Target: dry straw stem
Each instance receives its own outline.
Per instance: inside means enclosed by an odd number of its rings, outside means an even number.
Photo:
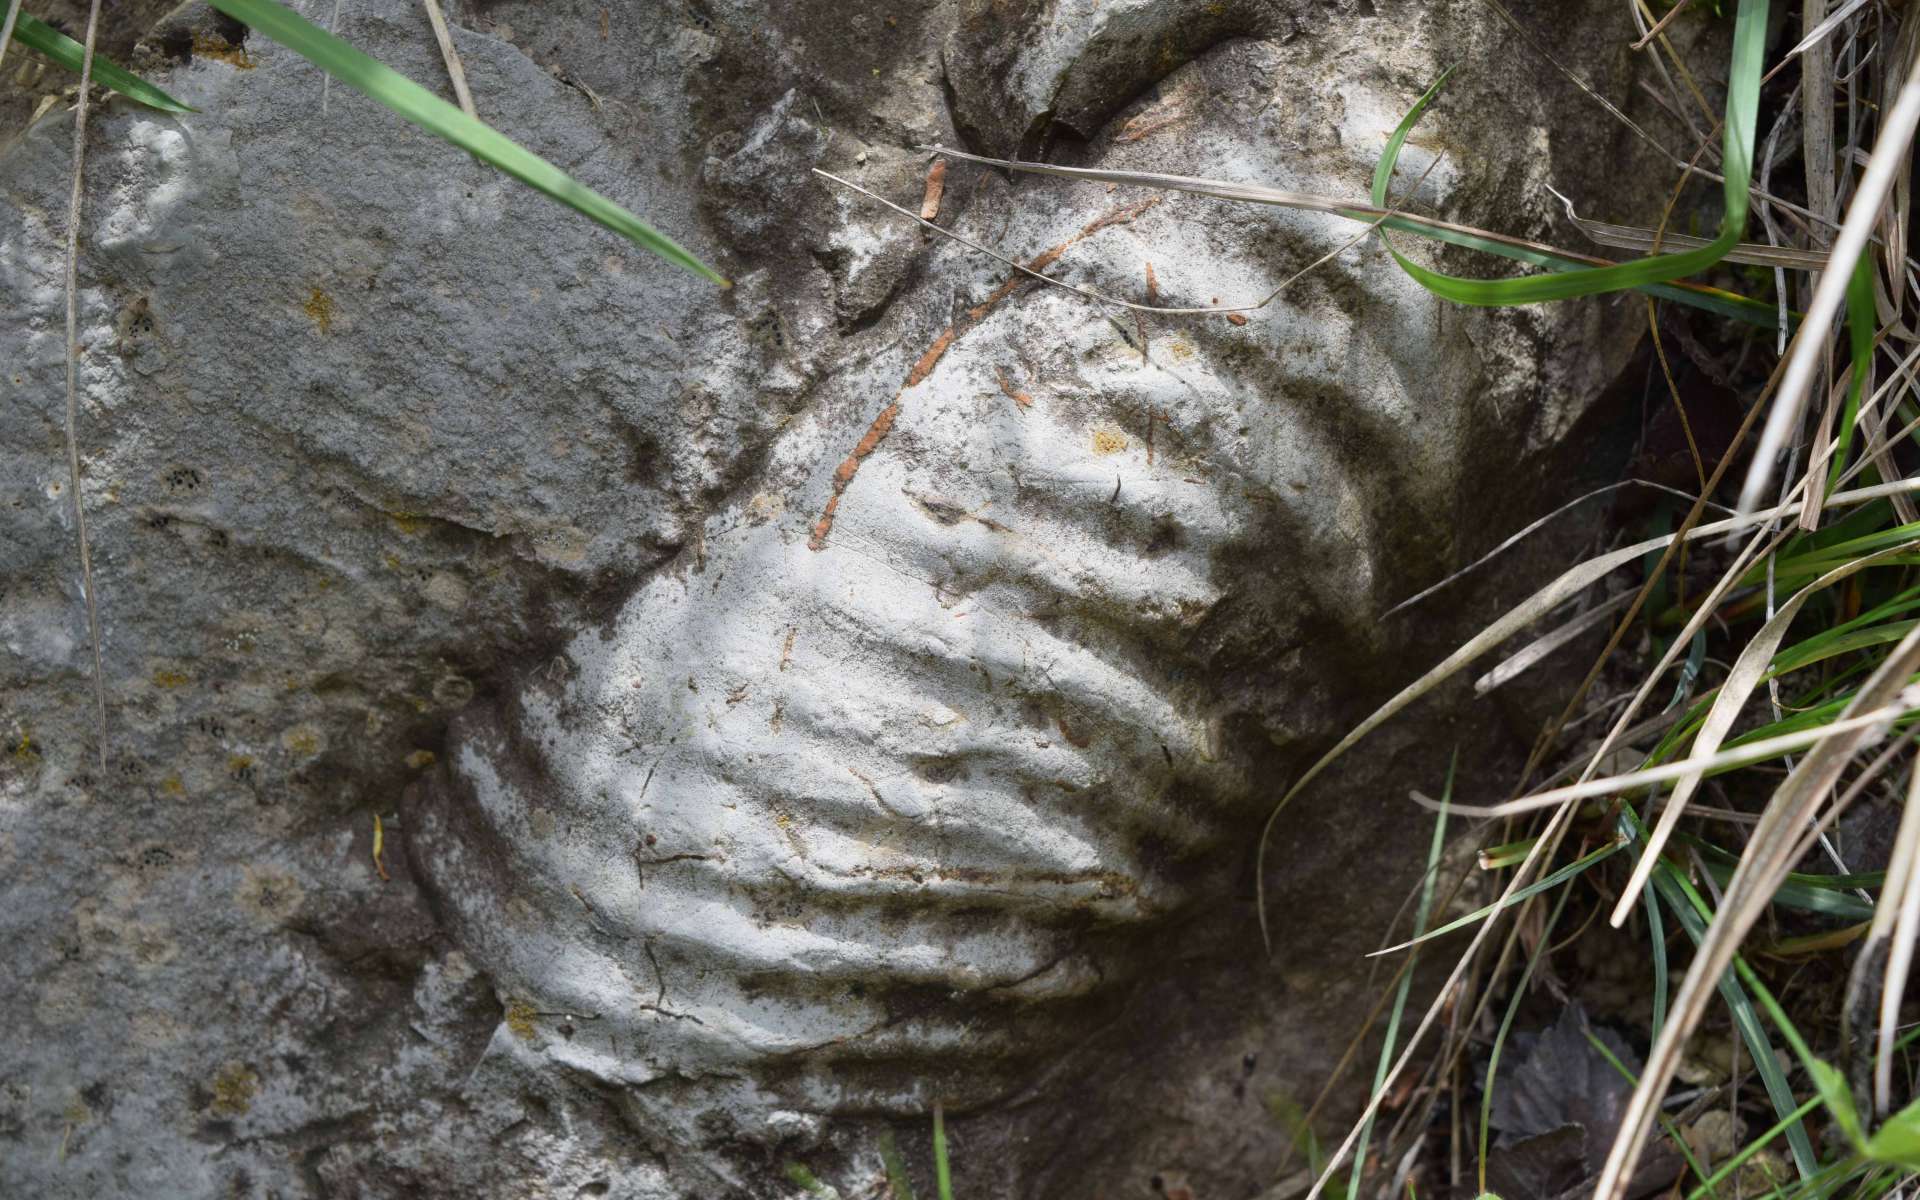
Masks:
[[[1462,983],[1469,968],[1498,923],[1488,920],[1479,924],[1472,941],[1455,964],[1390,1070],[1384,1075],[1350,1132],[1329,1158],[1305,1199],[1316,1200],[1336,1170],[1344,1163],[1405,1070],[1446,1005],[1446,1001]],[[1569,826],[1573,808],[1570,804],[1556,812],[1495,903],[1499,910],[1512,905],[1514,893],[1522,887],[1535,865],[1554,853]]]
[[[1658,252],[1679,253],[1710,245],[1710,239],[1644,228],[1606,223],[1579,216],[1571,199],[1550,186],[1545,189],[1562,203],[1569,222],[1596,243],[1648,255]],[[1722,261],[1751,265],[1814,271],[1822,269],[1828,260],[1826,254],[1756,243],[1738,243]]]
[[[977,155],[936,144],[930,148],[934,153],[1005,169],[1076,180],[1161,188],[1227,200],[1270,205],[1376,222],[1399,217],[1426,228],[1460,234],[1522,250],[1597,266],[1616,265],[1598,257],[1577,254],[1560,248],[1425,215],[1415,216],[1396,209],[1266,186],[1163,173],[1067,167],[1048,163],[1000,159]]]
[[[1591,627],[1625,606],[1632,598],[1633,592],[1622,592],[1581,613],[1533,641],[1473,682],[1476,697],[1484,696],[1522,674]]]
[[[1640,787],[1696,776],[1723,768],[1747,765],[1819,744],[1831,737],[1873,729],[1912,714],[1920,705],[1920,691],[1880,708],[1827,724],[1742,744],[1735,748],[1603,778],[1593,779],[1496,805],[1480,806],[1447,804],[1447,810],[1461,816],[1493,818],[1511,816],[1581,800],[1613,795]],[[1413,800],[1424,808],[1439,809],[1440,804],[1414,792]],[[1650,850],[1641,857],[1643,863],[1656,861]],[[1919,541],[1901,547],[1908,551],[1920,545]]]
[[[1697,499],[1695,494],[1651,481],[1634,478],[1602,486],[1569,501],[1532,522],[1466,566],[1456,570],[1437,582],[1399,602],[1381,616],[1383,621],[1427,598],[1495,559],[1558,517],[1588,501],[1631,486],[1646,487],[1692,502]],[[1731,512],[1722,506],[1710,502],[1708,506]]]
[[[6,51],[11,42],[18,17],[20,13],[22,0],[10,0],[4,21],[0,23],[0,63],[4,62]]]
[[[85,35],[81,79],[76,111],[72,179],[67,230],[65,272],[66,337],[65,445],[69,469],[69,483],[88,624],[101,787],[107,784],[107,724],[98,609],[82,493],[77,438],[78,383],[77,366],[79,355],[77,300],[78,237],[83,206],[83,177],[89,93],[101,0],[92,0]]]
[[[1888,710],[1910,707],[1915,697],[1905,694],[1907,682],[1920,668],[1920,628],[1917,624],[1888,655],[1828,730],[1840,730],[1815,744],[1775,792],[1752,833],[1749,846],[1728,883],[1716,915],[1699,944],[1663,1028],[1655,1041],[1595,1190],[1596,1200],[1621,1200],[1653,1126],[1662,1095],[1678,1066],[1686,1039],[1699,1022],[1744,939],[1793,867],[1796,831],[1807,826],[1851,759],[1873,736]]]
[[[1920,866],[1920,769],[1911,773],[1904,811],[1880,899],[1866,939],[1855,960],[1858,969],[1874,961],[1879,945],[1891,936],[1893,940],[1886,966],[1878,1016],[1878,1050],[1874,1070],[1874,1109],[1882,1117],[1890,1108],[1894,1042],[1898,1027],[1898,1017],[1914,955],[1916,938],[1920,936],[1920,880],[1915,879],[1916,868]]]
[[[938,200],[930,175],[921,213],[916,213],[838,175],[814,167],[813,173],[874,201],[930,231],[990,257],[1031,278],[1062,289],[1102,305],[1111,305],[1136,312],[1169,315],[1233,314],[1263,310],[1300,278],[1339,255],[1372,233],[1385,220],[1403,214],[1400,206],[1380,211],[1380,215],[1353,237],[1293,274],[1259,302],[1242,306],[1162,307],[1128,301],[1075,285],[1042,273],[1001,252],[933,222],[926,216],[929,206],[937,208]],[[1410,203],[1440,159],[1434,159],[1401,204]],[[974,157],[935,147],[934,151],[968,159]]]
[[[1791,345],[1781,386],[1775,398],[1736,507],[1742,512],[1752,512],[1773,475],[1774,463],[1799,419],[1814,373],[1825,357],[1829,332],[1845,298],[1855,265],[1859,262],[1895,181],[1907,161],[1916,126],[1920,126],[1920,72],[1915,71],[1913,49],[1920,48],[1920,38],[1905,37],[1910,48],[1896,102],[1884,118],[1871,155],[1805,317]],[[1904,21],[1909,26],[1920,17],[1920,6],[1910,6]]]
[[[1256,310],[1260,305],[1185,308],[1159,307],[1129,302],[1074,285],[1039,272],[994,249],[934,223],[858,184],[822,169],[813,168],[815,174],[874,201],[929,230],[994,259],[1031,278],[1063,289],[1102,305],[1112,305],[1140,312],[1179,315],[1234,313]]]
[[[1673,153],[1616,105],[1555,57],[1529,34],[1499,0],[1485,0],[1488,4],[1516,35],[1522,39],[1532,50],[1557,70],[1579,89],[1643,141],[1670,159]],[[1677,7],[1684,8],[1687,0]]]
[[[1789,63],[1824,42],[1847,20],[1867,4],[1870,0],[1849,0],[1840,8],[1820,19],[1814,14],[1824,10],[1824,0],[1806,0],[1803,16],[1803,27],[1811,25],[1811,31],[1793,48],[1783,55],[1781,61],[1763,77],[1763,82],[1768,81]],[[1826,94],[1809,83],[1804,85],[1807,95]],[[1832,77],[1831,65],[1829,62],[1824,77],[1830,89]],[[1826,162],[1827,178],[1831,181],[1831,159]],[[1833,202],[1833,194],[1827,193],[1824,198],[1830,206]]]
[[[1824,103],[1802,104],[1802,147],[1809,207],[1818,215],[1831,218],[1837,211],[1837,193],[1833,162],[1833,138],[1834,120],[1831,106]],[[1796,50],[1802,57],[1802,96],[1811,98],[1832,96],[1833,88],[1832,49],[1824,44],[1824,38],[1866,0],[1855,0],[1831,16],[1826,15],[1826,0],[1803,0],[1802,27],[1812,30]]]
[[[446,64],[449,76],[460,107],[468,116],[477,118],[478,114],[468,86],[462,62],[453,43],[450,32],[437,0],[422,0],[436,39]]]
[[[1680,0],[1644,34],[1630,45],[1634,51],[1642,51],[1658,35],[1663,34],[1667,26],[1691,6],[1692,0]]]

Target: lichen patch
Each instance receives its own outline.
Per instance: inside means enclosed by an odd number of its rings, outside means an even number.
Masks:
[[[504,1016],[504,1022],[511,1033],[522,1040],[530,1042],[535,1038],[537,1031],[535,1024],[537,1012],[532,1005],[521,999],[516,998],[508,1003]]]
[[[249,866],[244,869],[242,880],[235,894],[235,901],[242,911],[258,924],[269,927],[280,925],[297,911],[304,897],[304,891],[292,875],[276,868],[265,866]]]
[[[317,287],[312,287],[308,299],[302,304],[302,310],[314,323],[318,331],[323,335],[330,333],[334,318],[333,300],[328,293]]]
[[[250,1110],[252,1103],[260,1088],[260,1081],[256,1072],[244,1063],[235,1062],[225,1065],[214,1077],[210,1085],[213,1097],[208,1110],[217,1115],[235,1117],[244,1115]]]

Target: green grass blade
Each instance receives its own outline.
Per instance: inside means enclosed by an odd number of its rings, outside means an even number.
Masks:
[[[1572,892],[1570,888],[1559,896],[1552,911],[1545,921],[1541,933],[1516,983],[1491,1048],[1482,1094],[1479,1118],[1478,1163],[1478,1187],[1483,1194],[1487,1192],[1486,1182],[1490,1135],[1491,1111],[1499,1062],[1513,1022],[1526,995],[1527,987]]]
[[[1732,969],[1720,978],[1718,987],[1777,1114],[1783,1119],[1800,1107],[1775,1057],[1754,1004]],[[1665,863],[1660,863],[1650,877],[1689,936],[1697,944],[1705,937],[1707,922],[1713,912],[1682,875]],[[1803,1121],[1788,1125],[1786,1135],[1795,1165],[1803,1180],[1812,1178],[1819,1168],[1809,1135]]]
[[[1648,922],[1654,980],[1650,1039],[1656,1043],[1665,1022],[1670,994],[1669,965],[1664,930],[1657,894],[1650,879],[1643,886],[1643,906]]]
[[[1848,324],[1851,359],[1853,368],[1839,430],[1827,477],[1826,493],[1834,492],[1846,464],[1855,430],[1855,424],[1868,373],[1872,363],[1877,315],[1874,298],[1871,256],[1863,255],[1857,262],[1847,293]]]
[[[916,1200],[906,1165],[891,1130],[882,1133],[879,1142],[879,1150],[893,1200]]]
[[[1385,229],[1408,233],[1556,271],[1571,272],[1601,269],[1583,261],[1498,242],[1423,222],[1415,215],[1391,216],[1379,223]],[[1735,293],[1695,283],[1657,282],[1634,286],[1633,290],[1698,308],[1765,329],[1778,328],[1778,312],[1773,306]],[[1342,212],[1352,220],[1372,222],[1375,218],[1359,212]],[[1790,312],[1790,330],[1794,318]]]
[[[1658,1118],[1663,1128],[1695,1177],[1705,1182],[1708,1178],[1707,1172],[1695,1156],[1685,1137],[1671,1119],[1662,1114]],[[1630,1086],[1638,1087],[1639,1079],[1589,1027],[1582,1031],[1588,1043]]]
[[[1831,631],[1817,639],[1811,639],[1781,652],[1762,681],[1783,676],[1801,668],[1855,651],[1898,642],[1912,630],[1917,621],[1908,619],[1869,628],[1839,632]]]
[[[784,1173],[789,1181],[810,1194],[823,1195],[827,1193],[827,1188],[805,1165],[797,1162],[789,1162],[785,1165]]]
[[[1777,1122],[1757,1139],[1734,1154],[1688,1195],[1687,1200],[1702,1200],[1712,1194],[1716,1186],[1724,1181],[1750,1159],[1783,1133],[1804,1121],[1805,1117],[1822,1103],[1817,1095],[1809,1099]]]
[[[1758,999],[1815,1085],[1818,1096],[1855,1148],[1864,1146],[1862,1125],[1844,1076],[1839,1070],[1813,1054],[1801,1034],[1774,997],[1744,960],[1736,958],[1734,965],[1747,987]]]
[[[13,34],[13,40],[44,55],[57,64],[77,74],[81,72],[84,53],[83,45],[25,12],[19,12]],[[177,113],[196,111],[160,89],[121,67],[96,51],[93,57],[92,79],[155,110]]]
[[[1871,889],[1885,886],[1886,871],[1828,874],[1790,872],[1786,877],[1788,881],[1813,889],[1846,890],[1861,888]],[[1730,869],[1738,865],[1741,857],[1696,835],[1682,832],[1676,835],[1674,840],[1700,848],[1710,871],[1717,873],[1716,864],[1722,864]]]
[[[1705,246],[1675,254],[1659,254],[1607,267],[1591,267],[1503,280],[1477,280],[1435,272],[1402,256],[1383,235],[1383,241],[1402,269],[1434,293],[1458,303],[1481,306],[1501,306],[1567,299],[1680,279],[1713,266],[1738,244],[1746,226],[1759,91],[1763,63],[1769,0],[1740,0],[1736,16],[1724,125],[1724,214],[1719,234]],[[1407,136],[1445,81],[1449,70],[1419,99],[1389,139],[1375,170],[1372,203],[1384,207],[1390,178]]]
[[[942,1107],[936,1103],[933,1116],[933,1151],[937,1193],[940,1200],[953,1200],[947,1144]]]
[[[1846,892],[1789,881],[1774,893],[1773,902],[1782,906],[1845,919],[1854,922],[1869,920],[1874,916],[1875,907]],[[1733,869],[1722,864],[1708,862],[1707,873],[1723,887],[1733,876]]]
[[[677,243],[625,209],[483,123],[273,0],[208,0],[216,8],[309,60],[327,73],[391,109],[400,116],[572,208],[667,261],[727,288],[729,282]]]
[[[1874,1160],[1893,1164],[1910,1171],[1920,1171],[1920,1102],[1916,1102],[1890,1117],[1867,1141],[1865,1153]]]
[[[1510,908],[1525,900],[1559,885],[1618,852],[1629,843],[1621,840],[1602,847],[1513,893],[1503,905],[1498,903],[1486,906],[1407,942],[1375,952],[1372,956],[1383,955],[1414,947],[1484,919],[1505,908]]]
[[[1434,892],[1443,852],[1448,813],[1447,805],[1451,802],[1457,760],[1457,749],[1449,766],[1435,823],[1420,899],[1417,906],[1414,924],[1416,938],[1424,932],[1431,915]],[[1413,980],[1413,966],[1419,952],[1415,949],[1404,967],[1390,1014],[1373,1084],[1373,1092],[1377,1093],[1385,1086],[1397,1045],[1397,1036]],[[1347,1200],[1357,1200],[1370,1144],[1374,1115],[1369,1115],[1365,1121],[1348,1180]]]

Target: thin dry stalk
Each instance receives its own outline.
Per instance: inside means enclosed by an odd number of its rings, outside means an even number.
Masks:
[[[331,73],[323,72],[322,107],[323,118],[329,114],[330,90],[332,79]],[[327,27],[327,31],[330,35],[336,33],[343,0],[334,0]]]
[[[1731,749],[1608,777],[1589,780],[1495,805],[1478,806],[1447,804],[1447,810],[1469,818],[1510,816],[1575,801],[1600,797],[1732,767],[1764,761],[1792,751],[1822,744],[1843,734],[1861,734],[1911,714],[1920,704],[1918,695],[1823,725],[1750,742]],[[1416,792],[1411,797],[1423,807],[1438,809],[1440,804]],[[1642,863],[1654,856],[1642,855]],[[1390,949],[1402,949],[1411,942]]]
[[[1660,48],[1672,62],[1693,99],[1710,122],[1716,118],[1715,110],[1707,100],[1686,64],[1665,34],[1656,34]],[[1650,32],[1653,16],[1645,0],[1628,0],[1634,13],[1636,26],[1644,32]],[[1660,61],[1657,54],[1654,61]]]
[[[77,434],[79,344],[77,302],[77,269],[79,230],[83,208],[84,157],[91,77],[101,0],[92,0],[85,35],[80,86],[76,112],[71,193],[68,214],[65,268],[66,336],[65,447],[68,461],[70,491],[88,623],[97,742],[102,788],[107,785],[107,722],[98,607],[83,500]]]
[[[1877,1112],[1883,1115],[1890,1109],[1891,1076],[1894,1059],[1893,1048],[1904,991],[1914,959],[1916,942],[1920,937],[1920,888],[1910,880],[1903,893],[1892,930],[1892,949],[1887,963],[1879,1013],[1878,1052],[1875,1067],[1875,1103]],[[1920,771],[1915,771],[1910,783],[1901,833],[1901,840],[1908,845],[1906,864],[1910,874],[1916,857],[1912,843],[1920,841],[1920,821],[1912,815],[1920,811]]]
[[[1689,8],[1694,0],[1680,0],[1644,34],[1630,45],[1634,51],[1642,51],[1658,35],[1663,34],[1667,26]]]
[[[1854,266],[1860,260],[1898,174],[1906,163],[1916,126],[1920,126],[1920,75],[1910,54],[1896,103],[1883,122],[1871,157],[1831,253],[1829,267],[1820,280],[1787,358],[1785,372],[1736,507],[1743,512],[1753,511],[1773,473],[1773,461],[1784,448],[1790,431],[1798,424],[1813,374],[1825,353],[1829,332],[1844,300]]]
[[[1651,481],[1634,478],[1602,486],[1569,501],[1532,522],[1469,564],[1451,573],[1437,582],[1399,602],[1381,616],[1384,620],[1420,602],[1495,559],[1558,517],[1588,501],[1631,486],[1645,487],[1692,502],[1698,497],[1694,494]],[[1721,505],[1708,505],[1727,512]]]
[[[844,178],[815,167],[813,173],[864,196],[942,236],[992,258],[1025,275],[1103,305],[1110,305],[1141,313],[1176,315],[1234,314],[1263,310],[1306,274],[1327,263],[1375,231],[1384,221],[1402,214],[1404,206],[1411,202],[1441,158],[1435,157],[1399,206],[1376,211],[1379,215],[1353,237],[1283,280],[1278,287],[1256,303],[1238,306],[1162,307],[1122,300],[1048,276],[992,248],[961,235]],[[975,157],[935,147],[935,152],[966,158]],[[1031,164],[1009,164],[1026,168]],[[996,160],[975,159],[986,163]]]
[[[1830,219],[1838,215],[1838,205],[1834,168],[1833,115],[1830,101],[1833,93],[1833,50],[1822,37],[1817,40],[1811,36],[1801,46],[1802,95],[1806,99],[1802,111],[1802,148],[1809,209]],[[1801,27],[1818,33],[1825,28],[1827,0],[1804,0]]]
[[[1529,48],[1552,66],[1580,90],[1643,141],[1671,159],[1674,154],[1610,100],[1547,51],[1512,15],[1500,0],[1485,0],[1507,26],[1527,44]]]
[[[1856,958],[1849,990],[1850,996],[1860,988],[1861,977],[1878,958],[1882,947],[1891,937],[1893,945],[1885,963],[1878,1019],[1878,1049],[1873,1076],[1873,1101],[1875,1113],[1884,1117],[1890,1108],[1894,1042],[1908,974],[1913,962],[1916,935],[1920,933],[1920,881],[1915,878],[1916,867],[1920,865],[1920,769],[1910,777],[1905,807],[1886,872],[1884,886],[1871,923]]]
[[[4,62],[6,51],[10,44],[21,7],[21,0],[10,0],[4,20],[0,25],[0,63]]]
[[[468,116],[478,118],[477,111],[467,83],[463,65],[455,47],[449,29],[437,0],[422,0],[449,74],[452,85],[461,108]]]

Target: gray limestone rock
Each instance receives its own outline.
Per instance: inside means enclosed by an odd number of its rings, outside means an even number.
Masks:
[[[793,1196],[792,1161],[851,1196],[870,1194],[884,1136],[925,1162],[925,1113],[949,1107],[962,1181],[980,1195],[1142,1195],[1157,1171],[1178,1171],[1208,1198],[1257,1192],[1286,1148],[1266,1099],[1312,1096],[1367,996],[1359,950],[1381,936],[1415,873],[1425,823],[1397,798],[1494,723],[1446,709],[1386,732],[1283,822],[1270,879],[1278,955],[1262,957],[1251,911],[1253,839],[1278,783],[1520,581],[1495,581],[1407,622],[1379,615],[1572,491],[1581,464],[1609,465],[1602,395],[1631,351],[1632,315],[1598,302],[1500,313],[1449,308],[1408,281],[1373,243],[1353,247],[1247,321],[1110,314],[923,232],[809,173],[817,165],[917,207],[933,141],[1360,196],[1385,133],[1446,62],[1469,64],[1404,158],[1438,212],[1546,236],[1552,182],[1595,212],[1628,217],[1626,142],[1516,49],[1480,3],[966,0],[885,8],[826,0],[452,5],[481,116],[668,231],[738,281],[722,295],[456,153],[257,36],[234,53],[167,56],[219,33],[206,11],[176,15],[134,60],[199,112],[175,119],[110,101],[90,129],[81,287],[81,448],[103,623],[109,770],[98,775],[62,435],[62,238],[72,124],[50,114],[0,151],[0,395],[0,1018],[0,1194],[31,1196]],[[1181,305],[1253,301],[1357,230],[1333,219],[950,167],[940,220],[1081,285]],[[345,0],[338,30],[419,81],[445,77],[418,5]],[[1628,92],[1616,5],[1540,8],[1612,95]]]

